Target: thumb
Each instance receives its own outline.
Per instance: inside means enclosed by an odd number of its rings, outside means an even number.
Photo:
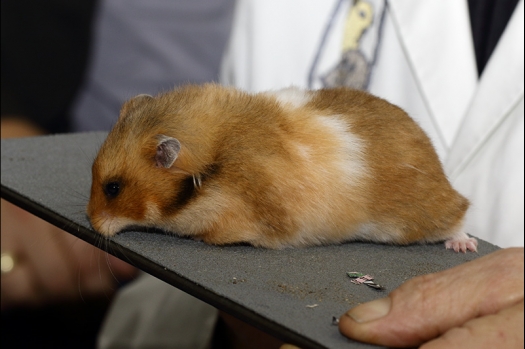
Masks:
[[[442,272],[417,277],[408,281],[395,290],[387,297],[357,306],[349,311],[340,318],[339,329],[343,335],[360,341],[387,346],[402,347],[417,346],[441,335],[452,328],[460,326],[468,321],[477,317],[496,313],[523,300],[523,248],[502,250]],[[490,282],[496,275],[500,277],[497,282]]]
[[[342,334],[348,337],[364,342],[382,345],[395,346],[407,346],[420,344],[417,338],[411,338],[411,335],[406,333],[399,333],[399,331],[391,328],[398,320],[390,313],[395,313],[392,309],[392,300],[389,296],[363,304],[352,309],[343,315],[339,321],[339,329]]]

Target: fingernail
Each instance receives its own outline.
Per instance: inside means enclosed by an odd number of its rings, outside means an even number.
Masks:
[[[350,317],[355,321],[359,323],[363,323],[373,321],[383,317],[388,314],[391,306],[391,301],[389,297],[376,300],[358,306],[352,309],[345,314]]]

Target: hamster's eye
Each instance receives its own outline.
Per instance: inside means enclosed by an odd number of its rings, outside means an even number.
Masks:
[[[109,182],[111,183],[107,183],[104,187],[104,192],[108,198],[113,198],[117,196],[119,194],[120,190],[120,183],[118,182]]]

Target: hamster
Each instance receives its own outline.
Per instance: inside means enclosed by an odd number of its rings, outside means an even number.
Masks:
[[[477,250],[477,241],[464,233],[463,224],[469,201],[452,188],[445,175],[437,155],[427,135],[401,108],[366,92],[344,88],[325,89],[313,91],[292,88],[255,94],[213,84],[187,86],[155,96],[139,95],[123,104],[118,120],[104,142],[92,166],[92,184],[87,213],[93,228],[106,237],[137,227],[154,228],[218,245],[244,243],[275,249],[337,243],[354,240],[396,244],[400,245],[444,241],[447,248],[457,251]]]

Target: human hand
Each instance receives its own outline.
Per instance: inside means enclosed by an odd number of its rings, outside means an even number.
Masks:
[[[33,215],[1,199],[1,242],[2,254],[7,253],[12,256],[15,262],[13,269],[8,272],[2,271],[1,282],[1,310],[17,306],[28,306],[41,305],[59,301],[73,301],[78,299],[112,294],[115,290],[118,280],[125,280],[133,277],[136,273],[136,269],[130,265],[61,230]]]
[[[340,318],[339,327],[342,334],[355,340],[392,347],[448,348],[524,348],[524,248],[512,248],[500,250],[475,260],[442,272],[417,277],[408,281],[392,292],[388,297],[360,305],[352,309]]]

